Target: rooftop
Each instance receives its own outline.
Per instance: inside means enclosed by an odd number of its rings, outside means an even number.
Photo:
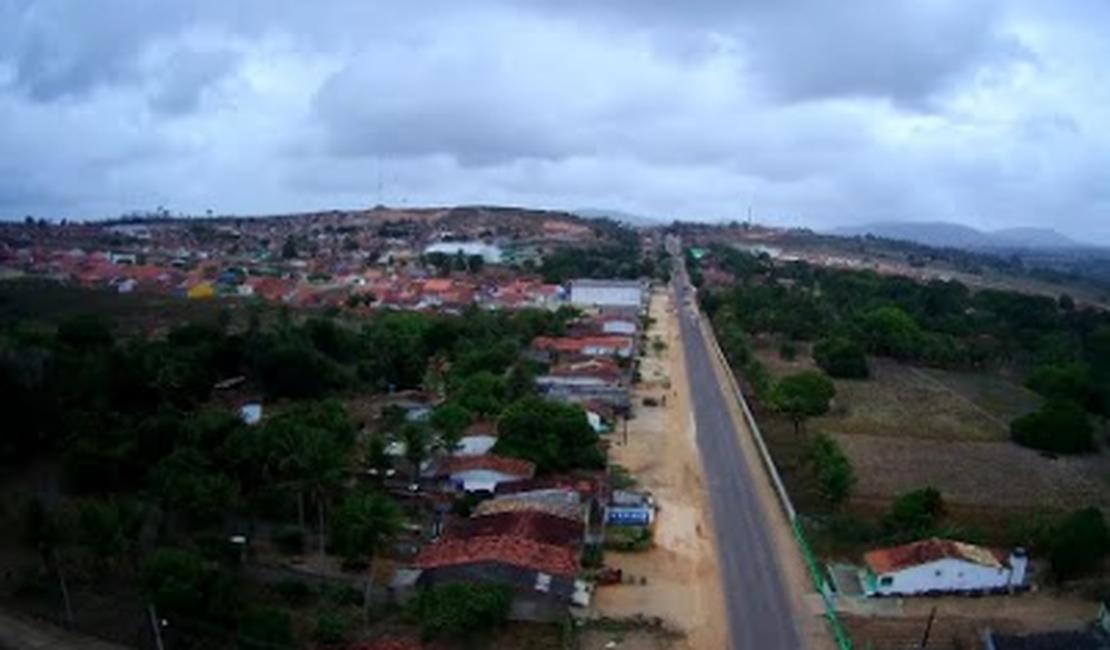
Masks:
[[[425,547],[416,558],[415,566],[424,569],[429,569],[467,564],[490,562],[507,564],[522,569],[538,571],[555,576],[574,576],[578,570],[578,561],[575,551],[568,547],[545,544],[529,539],[507,535],[462,539],[447,539]]]
[[[571,520],[541,511],[526,511],[504,512],[472,517],[458,522],[447,529],[444,539],[453,540],[462,540],[480,537],[513,536],[555,546],[575,546],[582,542],[584,530],[584,522]]]
[[[450,457],[442,460],[436,470],[436,476],[447,476],[469,471],[484,470],[528,478],[532,477],[535,472],[535,465],[529,461],[490,454],[483,455]]]
[[[945,559],[956,559],[993,568],[1000,568],[1007,565],[1008,557],[1006,553],[957,541],[933,538],[900,546],[872,551],[865,554],[864,561],[875,574],[884,574]]]

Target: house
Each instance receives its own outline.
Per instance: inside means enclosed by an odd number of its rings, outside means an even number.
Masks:
[[[498,484],[533,477],[535,472],[535,465],[527,461],[488,454],[471,456],[454,456],[445,458],[437,464],[433,474],[436,478],[449,480],[451,484],[467,492],[487,491],[493,493]]]
[[[635,352],[634,340],[630,337],[622,336],[564,337],[552,337],[540,336],[533,341],[533,349],[546,354],[587,356],[585,357],[616,356],[623,358],[631,358]]]
[[[615,309],[636,312],[640,311],[645,303],[644,283],[637,280],[632,281],[610,280],[578,279],[570,282],[570,303],[574,306],[578,307],[602,309]]]
[[[422,571],[419,583],[423,587],[433,588],[439,585],[455,583],[491,583],[507,585],[514,589],[514,599],[510,617],[516,620],[551,621],[565,617],[569,605],[588,606],[590,599],[590,586],[578,578],[579,558],[577,550],[571,547],[543,543],[520,536],[503,534],[462,539],[446,539],[423,548],[413,564]]]
[[[871,551],[865,555],[864,592],[869,596],[905,596],[946,593],[969,593],[1002,592],[1025,588],[1028,559],[1023,549],[1017,549],[1010,554],[957,541],[933,538],[896,547]]]
[[[610,358],[600,357],[581,361],[559,364],[551,368],[547,374],[537,378],[537,385],[541,388],[553,386],[579,386],[588,387],[615,386],[621,383],[623,372],[619,365]]]
[[[486,264],[501,264],[503,253],[499,247],[481,242],[438,242],[427,247],[424,251],[424,255],[437,254],[443,254],[453,257],[460,255],[466,258],[476,256],[481,257]]]
[[[497,441],[496,423],[488,421],[480,421],[467,428],[464,432],[452,454],[456,456],[477,456],[489,453]]]
[[[582,546],[585,530],[585,521],[575,520],[538,510],[524,510],[522,511],[508,511],[474,516],[458,521],[446,529],[443,539],[448,540],[498,536],[510,536],[527,539],[544,544],[574,548]]]
[[[605,520],[607,525],[614,526],[649,526],[654,522],[655,512],[654,500],[651,494],[616,490],[611,494],[609,503],[605,510]]]
[[[638,332],[639,324],[636,318],[627,315],[615,314],[606,314],[597,317],[594,321],[599,328],[602,334],[609,335],[615,335],[634,336]]]

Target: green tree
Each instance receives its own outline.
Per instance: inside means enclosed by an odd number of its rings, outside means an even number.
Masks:
[[[578,406],[552,402],[537,396],[528,396],[507,407],[498,424],[499,436],[493,452],[498,454],[525,459],[535,463],[538,473],[556,473],[578,468],[596,469],[603,466],[604,458],[598,447],[598,437],[589,424],[584,411]]]
[[[242,650],[273,650],[277,648],[293,648],[293,635],[291,618],[287,612],[271,606],[253,608],[247,611],[243,617],[238,621],[236,640],[236,647]]]
[[[498,584],[466,583],[457,583],[420,592],[409,607],[410,614],[420,624],[423,636],[430,639],[456,639],[469,640],[502,624],[507,618],[512,605],[513,595],[510,587]]]
[[[140,574],[140,591],[147,600],[156,606],[160,615],[169,616],[176,614],[204,618],[214,621],[228,621],[234,617],[240,601],[233,580],[214,565],[207,562],[200,556],[191,552],[174,549],[158,549],[145,559]]]
[[[155,492],[165,507],[180,516],[187,526],[205,526],[217,524],[233,504],[237,489],[233,479],[216,471],[209,460],[198,450],[184,446],[159,463],[153,470],[152,481]]]
[[[1085,411],[1078,405],[1070,400],[1050,399],[1044,403],[1038,411],[1017,418],[1011,424],[1011,437],[1017,444],[1054,453],[1075,454],[1088,452],[1094,450],[1093,430],[1090,420]]]
[[[489,371],[480,371],[467,377],[457,379],[453,388],[450,392],[451,399],[470,412],[481,415],[493,415],[501,412],[504,407],[506,392],[505,382],[503,378]]]
[[[807,419],[821,416],[828,412],[830,404],[836,393],[835,386],[831,380],[820,372],[807,371],[785,377],[773,386],[770,396],[770,403],[775,410],[789,418],[793,422],[796,434],[800,434]]]
[[[862,319],[861,325],[868,347],[874,354],[901,359],[913,359],[919,355],[924,341],[924,335],[920,327],[913,317],[898,307],[892,306],[883,306],[869,313]]]
[[[814,348],[814,360],[830,377],[849,379],[867,379],[870,375],[870,370],[863,349],[852,341],[844,337],[833,337],[818,342]]]
[[[814,464],[817,477],[822,497],[833,507],[838,506],[846,500],[856,480],[853,468],[850,461],[836,440],[827,434],[821,433],[816,436],[810,444],[809,455]]]
[[[392,459],[388,453],[388,446],[385,438],[381,434],[375,433],[370,436],[367,441],[365,456],[365,464],[368,469],[376,470],[380,476],[384,476],[385,472],[392,468]]]
[[[414,423],[408,423],[401,429],[401,438],[405,447],[404,451],[405,457],[411,468],[413,483],[418,482],[422,465],[428,456],[428,437],[426,429],[421,425]]]
[[[458,404],[451,402],[445,402],[436,408],[431,415],[431,426],[440,433],[443,448],[449,453],[453,452],[466,429],[474,422],[473,416],[464,408]]]
[[[332,521],[334,549],[350,561],[373,559],[400,531],[402,520],[400,511],[395,503],[387,497],[373,493],[356,493],[346,498],[337,510]]]
[[[1110,549],[1110,533],[1102,513],[1099,509],[1092,507],[1071,513],[1051,531],[1048,544],[1049,558],[1054,574],[1062,580],[1078,577],[1097,568]]]
[[[341,612],[330,609],[324,609],[318,614],[313,634],[314,640],[318,643],[328,646],[340,645],[347,641],[350,633],[350,619]]]
[[[945,506],[941,493],[933,487],[924,487],[899,496],[892,504],[889,512],[882,517],[882,525],[887,534],[900,537],[920,538],[926,536],[932,532],[944,513]]]
[[[87,499],[80,503],[78,509],[78,538],[80,543],[87,548],[101,561],[113,561],[123,557],[131,557],[144,521],[144,512],[136,502],[113,499]]]

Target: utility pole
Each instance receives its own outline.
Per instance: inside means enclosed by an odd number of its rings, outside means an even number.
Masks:
[[[936,618],[937,610],[936,606],[934,606],[931,611],[923,636],[919,649],[920,650],[926,650],[932,627]]]
[[[151,626],[157,650],[164,650],[164,647],[161,632],[161,622],[157,615],[155,607],[153,603],[148,605],[148,612]]]

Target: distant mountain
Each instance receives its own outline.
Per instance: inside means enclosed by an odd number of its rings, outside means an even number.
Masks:
[[[882,238],[909,241],[929,246],[978,250],[1021,249],[1061,249],[1076,248],[1084,246],[1054,230],[1045,228],[1015,228],[986,232],[967,226],[946,222],[881,222],[836,229],[831,234],[843,236],[860,236],[871,235]]]
[[[646,216],[610,209],[583,208],[572,211],[573,213],[585,218],[594,219],[600,219],[605,218],[610,219],[633,226],[653,226],[661,223],[658,219]]]

